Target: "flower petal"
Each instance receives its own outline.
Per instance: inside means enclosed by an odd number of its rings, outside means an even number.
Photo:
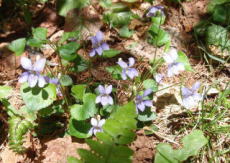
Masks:
[[[45,78],[41,75],[39,75],[38,81],[38,85],[40,88],[44,87],[44,86],[46,83]]]
[[[171,48],[168,52],[164,54],[163,59],[164,57],[165,62],[169,64],[174,62],[174,60],[175,62],[178,56],[177,51],[175,48]]]
[[[92,46],[94,47],[98,45],[98,44],[97,40],[95,36],[94,36],[90,38],[91,40]]]
[[[103,51],[102,47],[100,46],[95,49],[95,50],[98,54],[100,57],[102,55]]]
[[[101,103],[101,95],[100,95],[96,97],[96,101],[94,102],[98,103]]]
[[[108,96],[108,103],[111,105],[113,105],[113,98],[110,96]]]
[[[28,82],[30,87],[35,87],[37,83],[38,79],[38,76],[33,74],[30,74],[28,78]]]
[[[46,60],[45,58],[42,58],[38,60],[34,63],[33,68],[33,70],[37,72],[42,72],[45,66]]]
[[[110,49],[108,44],[106,43],[102,43],[101,48],[104,50],[109,50]]]
[[[175,75],[178,75],[180,72],[185,70],[184,65],[184,64],[176,62],[173,63],[168,65],[168,77],[171,77]]]
[[[102,132],[102,129],[96,128],[94,128],[93,132],[95,136],[97,132]]]
[[[156,13],[159,9],[154,6],[152,7],[151,7],[146,15],[148,17],[156,16],[155,15]]]
[[[145,106],[150,107],[154,106],[152,105],[152,101],[150,100],[145,100],[143,103],[145,104]]]
[[[105,92],[108,96],[112,91],[112,85],[108,85],[110,86],[105,87]]]
[[[150,95],[152,93],[152,89],[148,88],[150,89],[146,89],[143,94],[144,97]]]
[[[96,50],[94,49],[89,53],[90,57],[94,57],[96,54]]]
[[[182,100],[182,104],[185,108],[190,109],[196,106],[197,104],[197,102],[195,102],[193,97],[192,96],[188,96],[190,97],[185,98]]]
[[[145,109],[145,104],[142,102],[138,104],[137,105],[138,111],[139,109],[142,113]]]
[[[99,93],[102,94],[106,94],[106,92],[105,88],[101,85],[99,85],[98,88]]]
[[[185,98],[191,96],[193,93],[191,89],[184,87],[182,89],[182,94],[183,98]]]
[[[129,67],[132,67],[135,63],[135,59],[132,57],[130,57],[129,60]]]
[[[134,68],[129,68],[128,72],[126,74],[130,77],[128,78],[132,79],[137,76],[138,76],[138,73],[136,69]]]
[[[98,124],[98,127],[102,127],[104,125],[105,121],[105,119],[101,119]]]
[[[98,43],[102,42],[104,38],[104,34],[100,31],[99,30],[96,34],[96,36],[95,36]]]
[[[22,73],[18,80],[20,82],[18,83],[23,83],[27,81],[29,76],[29,72],[25,72],[23,73]]]
[[[59,82],[59,79],[57,78],[49,78],[49,83],[57,85],[61,84]]]
[[[122,79],[125,80],[127,79],[127,75],[125,70],[123,70],[121,74]]]
[[[20,59],[21,63],[21,65],[24,69],[28,70],[32,70],[32,63],[30,59],[26,57],[21,57],[21,61]]]
[[[91,121],[90,122],[92,126],[98,126],[98,120],[95,118],[91,118]]]
[[[107,106],[105,105],[109,104],[109,100],[108,96],[102,96],[101,99],[101,103],[103,106]]]
[[[128,67],[127,63],[125,63],[120,57],[118,61],[119,62],[117,62],[120,67],[124,69]]]
[[[89,135],[93,135],[94,126],[93,128],[92,126],[88,132]]]

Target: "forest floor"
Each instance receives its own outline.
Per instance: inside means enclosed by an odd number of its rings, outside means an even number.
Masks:
[[[164,88],[173,84],[179,82],[179,77],[183,79],[186,86],[190,86],[196,81],[200,81],[205,89],[217,83],[219,89],[212,88],[208,95],[210,96],[209,100],[213,101],[221,90],[224,90],[228,81],[230,76],[229,67],[225,67],[221,69],[212,69],[200,58],[202,58],[192,33],[193,27],[201,20],[205,18],[207,8],[208,0],[194,0],[181,3],[181,5],[174,5],[159,0],[154,3],[166,6],[167,21],[162,27],[171,34],[172,40],[172,46],[176,47],[188,55],[190,63],[194,71],[190,72],[183,72],[178,76],[168,79],[166,78],[159,89]],[[156,146],[161,142],[165,142],[169,143],[175,148],[181,148],[181,139],[195,127],[191,125],[194,121],[181,106],[180,89],[180,85],[163,90],[157,93],[154,102],[154,111],[156,111],[157,118],[152,123],[156,129],[150,134],[145,134],[149,129],[145,127],[137,131],[136,140],[129,146],[134,152],[133,163],[148,163],[152,162],[156,151]],[[34,162],[49,163],[66,162],[67,156],[78,156],[75,149],[84,148],[88,148],[84,141],[67,136],[63,137],[58,137],[56,132],[41,139],[33,138],[29,134],[24,145],[30,148],[27,154],[21,155],[16,154],[9,149],[5,133],[7,126],[3,126],[1,130],[0,162],[7,163],[25,163]],[[9,98],[17,108],[20,107],[22,102],[19,96],[19,87],[18,78],[22,71],[19,58],[7,49],[8,44],[15,39],[27,35],[27,27],[18,20],[10,20],[3,23],[6,32],[0,32],[0,84],[6,84],[14,87],[14,94]],[[88,24],[88,31],[85,31],[85,37],[101,29],[103,30],[108,41],[114,49],[120,49],[128,54],[139,59],[137,68],[141,70],[146,65],[147,61],[153,59],[153,53],[157,50],[157,57],[162,57],[163,53],[162,47],[157,49],[153,46],[148,44],[145,39],[145,34],[150,24],[136,21],[133,21],[129,27],[136,30],[134,34],[131,38],[126,39],[116,36],[116,31],[112,30],[100,23],[96,25]],[[57,15],[53,6],[48,5],[38,12],[36,19],[36,26],[47,27],[49,38],[54,39],[58,37],[62,31],[71,31],[77,23],[73,23],[76,13],[70,13],[66,20]],[[218,136],[218,138],[213,138],[212,145],[214,153],[220,149],[230,147],[230,137],[224,133]],[[105,61],[99,65],[94,75],[95,80],[103,80],[113,82],[104,75],[103,66],[112,64]],[[200,155],[193,159],[194,162],[209,162],[207,155],[211,155],[210,151],[204,151]],[[84,72],[77,77],[76,81],[83,83],[91,74]],[[43,55],[55,61],[56,59],[48,48]],[[147,9],[144,2],[140,8],[132,9],[137,13]],[[227,155],[223,155],[218,158],[220,162],[227,162]],[[83,55],[87,55],[88,51],[83,49],[79,53]],[[196,108],[191,112],[195,113],[200,111],[200,108]],[[96,7],[90,12],[99,12]],[[124,103],[125,99],[121,98],[120,103]],[[164,67],[158,72],[165,72]],[[15,21],[18,21],[17,27],[15,27]],[[130,45],[136,45],[131,48]],[[225,123],[229,123],[229,119]]]

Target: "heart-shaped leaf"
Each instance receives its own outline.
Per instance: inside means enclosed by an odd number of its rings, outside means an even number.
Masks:
[[[44,87],[45,88],[40,88],[36,86],[37,87],[31,88],[29,87],[28,83],[24,83],[21,87],[20,91],[22,96],[23,100],[28,108],[29,109],[36,111],[34,110],[39,110],[43,108],[47,107],[53,103],[56,99],[56,86],[53,84],[49,84]]]
[[[77,56],[76,52],[80,47],[80,45],[75,42],[71,42],[69,43],[68,43],[60,47],[59,48],[58,50],[61,57],[62,58],[68,61],[70,61],[74,60]]]
[[[72,86],[71,91],[72,95],[77,99],[79,100],[83,100],[83,99],[85,92],[87,86],[84,84],[85,85],[81,84],[83,85],[76,85]]]
[[[72,117],[77,120],[84,120],[89,118],[93,116],[97,113],[97,109],[95,103],[96,95],[91,93],[88,93],[84,95],[83,100],[83,105],[76,104],[71,106],[70,109],[71,117]]]
[[[26,39],[25,38],[22,38],[12,41],[10,45],[9,44],[9,49],[15,53],[17,55],[15,56],[20,56],[24,51],[26,43]]]
[[[91,136],[91,134],[89,134],[89,131],[91,127],[90,123],[89,123],[85,121],[78,121],[74,119],[70,119],[70,121],[68,129],[68,133],[72,136],[74,136],[78,138],[87,138]]]

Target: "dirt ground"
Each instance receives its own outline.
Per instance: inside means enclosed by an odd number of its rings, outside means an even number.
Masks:
[[[157,1],[156,4],[167,5],[166,9],[168,18],[165,25],[163,27],[171,33],[173,40],[171,44],[189,55],[190,62],[195,72],[185,72],[180,75],[180,77],[184,78],[186,85],[190,86],[197,80],[201,81],[204,85],[208,85],[216,79],[224,86],[229,79],[229,74],[227,73],[217,72],[211,73],[205,65],[199,60],[197,60],[197,49],[194,48],[196,44],[192,36],[192,29],[199,21],[205,17],[208,0],[193,0],[191,1],[183,2],[181,6],[174,5],[170,5],[164,1]],[[179,97],[179,87],[167,89],[157,95],[158,99],[156,100],[154,109],[157,113],[157,119],[152,122],[159,130],[150,135],[146,135],[143,128],[137,132],[137,136],[135,141],[130,146],[134,152],[133,163],[148,163],[152,162],[156,151],[157,144],[161,142],[168,142],[176,148],[180,147],[180,141],[183,136],[180,132],[181,127],[186,129],[185,133],[192,129],[186,126],[184,122],[189,122],[188,116],[186,115],[179,105],[181,101]],[[26,155],[18,155],[12,152],[7,145],[7,140],[2,140],[0,148],[1,151],[0,156],[2,163],[25,163],[29,162],[38,163],[49,163],[66,162],[66,158],[68,155],[78,157],[75,149],[84,148],[88,148],[84,141],[74,139],[68,136],[61,138],[54,138],[47,140],[39,140],[32,137],[32,140],[28,134],[26,144],[31,148]],[[20,93],[18,92],[19,86],[17,82],[17,78],[22,71],[20,67],[19,58],[14,56],[7,48],[8,43],[16,37],[12,34],[13,32],[16,36],[21,30],[12,32],[8,35],[0,33],[0,84],[5,84],[15,86],[15,96]],[[152,52],[155,51],[155,48],[147,44],[143,37],[143,29],[147,30],[148,24],[137,24],[140,22],[134,22],[133,28],[137,31],[132,39],[128,39],[120,40],[119,38],[115,38],[114,48],[127,51],[136,57],[144,57],[146,61],[153,57]],[[40,16],[40,21],[36,24],[39,26],[48,28],[49,36],[55,35],[58,31],[63,30],[63,24],[66,31],[72,28],[67,26],[71,18],[66,21],[65,26],[63,20],[52,11],[52,7],[49,6],[43,10],[41,15],[48,15],[45,17]],[[176,77],[171,79],[165,79],[163,87],[171,84],[177,82],[180,80]],[[127,45],[136,40],[140,44],[134,49],[127,49]],[[114,39],[113,32],[105,29],[109,41],[113,43]],[[163,55],[162,50],[158,48],[157,53],[158,57]],[[82,78],[88,78],[87,73],[82,74]],[[94,31],[103,26],[99,23]],[[16,107],[20,105],[20,98],[18,103],[15,102]],[[86,52],[82,52],[83,56]],[[164,71],[163,67],[160,71]],[[18,97],[10,97],[14,99]]]

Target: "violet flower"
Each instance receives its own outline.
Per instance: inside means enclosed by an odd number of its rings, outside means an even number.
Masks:
[[[121,76],[123,80],[126,80],[127,79],[127,75],[130,79],[134,79],[134,77],[138,76],[138,71],[134,68],[131,67],[135,64],[135,62],[134,58],[130,57],[129,59],[129,63],[128,64],[125,62],[120,58],[119,58],[118,62],[117,62],[122,69],[122,73]]]
[[[96,55],[97,53],[100,57],[101,56],[104,50],[108,50],[110,49],[108,44],[105,42],[103,42],[104,36],[104,34],[100,31],[99,30],[96,34],[96,36],[91,37],[91,41],[92,43],[93,49],[90,53],[90,55],[89,53],[90,57],[92,57]]]
[[[141,95],[137,95],[135,100],[137,113],[139,111],[143,112],[144,111],[146,107],[152,107],[152,100],[145,100],[145,97],[149,96],[152,92],[152,91],[151,89],[147,89],[147,91],[146,89],[141,97]]]
[[[201,94],[198,93],[198,90],[200,86],[200,82],[196,82],[192,87],[191,89],[189,88],[183,87],[182,90],[182,103],[184,107],[188,109],[191,108],[195,107],[202,98]]]
[[[178,57],[177,50],[175,48],[171,48],[168,53],[166,53],[163,57],[165,61],[168,65],[168,69],[167,76],[170,77],[175,76],[173,75],[178,75],[180,72],[185,70],[184,64],[179,62],[176,62],[176,61]]]
[[[43,70],[45,66],[46,60],[45,58],[38,59],[33,65],[32,62],[29,58],[25,57],[21,57],[21,64],[24,69],[28,71],[27,72],[23,72],[19,78],[19,83],[28,82],[30,87],[35,87],[38,82],[38,84],[39,87],[44,87],[44,86],[46,83],[44,76],[41,75],[41,73]]]
[[[90,130],[89,129],[89,134],[92,135],[94,134],[95,136],[97,132],[102,132],[103,131],[102,126],[104,125],[105,121],[105,119],[98,120],[94,118],[91,118],[91,124],[92,126]]]
[[[154,6],[150,7],[150,9],[148,11],[146,15],[147,17],[151,17],[156,16],[157,12],[159,12],[163,15],[165,15],[163,9],[165,8],[162,6]]]
[[[96,101],[96,103],[100,103],[104,106],[109,104],[112,105],[113,105],[113,99],[110,95],[110,94],[112,91],[112,85],[102,87],[104,86],[100,85],[98,86],[98,90],[100,94],[101,95],[97,96]]]

